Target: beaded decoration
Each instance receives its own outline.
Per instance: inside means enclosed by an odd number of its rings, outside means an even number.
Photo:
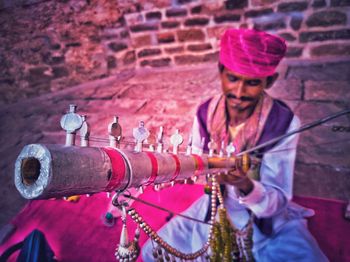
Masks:
[[[204,260],[216,262],[227,261],[254,261],[252,253],[252,217],[244,229],[239,230],[233,226],[224,207],[223,197],[220,190],[219,184],[217,183],[215,175],[210,177],[211,183],[211,210],[210,225],[207,242],[198,251],[191,253],[184,253],[177,249],[171,246],[159,236],[134,208],[129,208],[126,212],[133,220],[149,237],[152,241],[154,247],[153,248],[152,254],[155,261],[174,261],[178,258],[182,260],[194,260],[198,258]],[[133,242],[128,244],[131,249],[125,253],[129,254],[124,256],[124,250],[128,248],[120,244],[116,252],[116,258],[122,261],[134,261],[139,253],[139,249],[137,245],[139,233],[135,233],[135,238]],[[218,198],[220,205],[218,211],[218,215],[219,221],[215,221],[217,208],[216,201]],[[123,228],[121,240],[122,241],[124,226],[126,232],[126,224],[123,219]],[[134,251],[131,251],[133,247],[135,244]]]

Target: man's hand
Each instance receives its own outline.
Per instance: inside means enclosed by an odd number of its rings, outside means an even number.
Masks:
[[[239,164],[238,166],[237,164],[236,169],[231,170],[227,173],[221,173],[219,177],[218,178],[218,182],[221,184],[227,184],[235,186],[238,189],[245,195],[247,195],[253,190],[254,186],[254,185],[250,178],[248,178],[246,174],[242,169],[242,168]]]

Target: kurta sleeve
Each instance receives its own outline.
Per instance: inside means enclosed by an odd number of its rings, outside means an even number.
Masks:
[[[283,210],[292,197],[293,187],[293,182],[294,166],[296,154],[296,149],[299,136],[296,134],[281,141],[275,146],[263,155],[260,171],[260,181],[253,181],[254,185],[253,191],[249,194],[245,196],[238,196],[238,201],[252,211],[258,218],[269,217],[277,214]],[[297,129],[300,125],[300,120],[295,116],[294,116],[288,129],[287,132]]]

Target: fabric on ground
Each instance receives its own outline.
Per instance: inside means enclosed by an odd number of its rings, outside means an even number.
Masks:
[[[39,229],[44,233],[59,261],[115,261],[114,252],[119,241],[122,221],[118,219],[116,225],[112,227],[108,227],[103,224],[101,217],[107,211],[110,200],[105,193],[100,193],[89,198],[82,196],[78,203],[72,203],[61,200],[39,200],[29,202],[23,210],[11,221],[17,228],[13,235],[0,247],[0,255],[9,247],[21,241],[34,229]],[[294,199],[297,203],[315,210],[317,214],[309,220],[309,227],[324,252],[331,261],[350,261],[350,238],[350,222],[342,218],[346,202],[313,198],[295,197]],[[146,189],[142,199],[167,208],[176,212],[181,212],[190,206],[203,192],[202,185],[179,185],[174,187],[157,192],[150,188]],[[161,226],[165,224],[168,213],[134,202],[132,205],[151,226],[154,230],[158,230]],[[130,238],[132,239],[136,226],[129,218],[127,223]],[[146,236],[142,231],[139,244],[142,246],[146,240]],[[15,254],[10,260],[15,262]]]

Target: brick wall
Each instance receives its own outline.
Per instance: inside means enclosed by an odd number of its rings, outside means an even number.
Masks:
[[[336,61],[349,57],[350,50],[349,1],[341,0],[288,1],[246,0],[211,1],[207,0],[187,1],[183,0],[171,1],[143,1],[131,4],[127,1],[52,1],[29,0],[25,1],[4,1],[0,3],[0,101],[10,103],[22,98],[34,96],[55,91],[89,81],[110,76],[121,70],[133,68],[178,66],[217,61],[218,47],[218,39],[226,27],[245,27],[261,29],[281,36],[288,41],[287,65],[292,60],[315,61],[325,58],[322,62],[330,60]],[[289,70],[300,72],[300,67],[293,67]],[[294,77],[300,77],[297,72]]]

